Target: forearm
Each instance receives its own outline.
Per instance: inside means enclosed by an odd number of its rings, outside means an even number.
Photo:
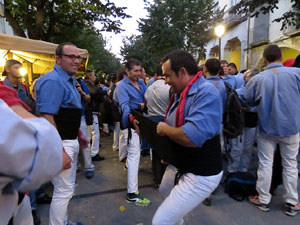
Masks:
[[[57,128],[54,118],[55,117],[51,114],[45,114],[41,113],[41,116],[45,118],[47,120],[56,128]]]
[[[163,131],[166,136],[167,136],[175,142],[186,147],[196,147],[196,146],[184,133],[182,128],[180,126],[179,128],[175,127],[167,126],[169,127],[165,127],[164,131]]]
[[[85,94],[84,96],[83,94],[83,98],[86,103],[89,103],[91,99],[91,96],[89,94]]]

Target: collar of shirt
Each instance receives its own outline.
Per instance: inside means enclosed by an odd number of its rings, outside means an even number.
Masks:
[[[74,86],[76,84],[76,82],[75,78],[66,73],[63,69],[56,64],[54,65],[54,69],[60,76],[60,78],[64,81],[69,81],[73,83]]]
[[[276,68],[277,67],[282,67],[284,66],[280,63],[276,62],[274,63],[272,63],[267,66],[266,69]]]
[[[209,76],[205,79],[208,80],[214,80],[218,81],[222,79],[218,76]]]
[[[6,77],[4,81],[5,85],[6,86],[7,86],[13,89],[17,89],[15,88],[19,89],[20,84],[18,82],[17,87],[13,86]]]

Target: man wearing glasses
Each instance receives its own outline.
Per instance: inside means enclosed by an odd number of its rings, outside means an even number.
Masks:
[[[77,158],[79,150],[79,146],[77,138],[80,125],[82,108],[81,103],[81,97],[84,97],[85,93],[79,93],[76,88],[76,79],[73,77],[76,73],[81,63],[81,59],[77,47],[71,43],[61,43],[56,50],[56,63],[53,70],[42,77],[37,82],[36,94],[39,113],[48,120],[52,125],[56,127],[61,137],[65,151],[71,157],[72,161],[71,168],[63,171],[56,176],[52,180],[54,187],[54,192],[50,208],[49,225],[59,225],[82,224],[80,223],[73,223],[68,220],[67,213],[68,204],[74,191],[75,185]]]

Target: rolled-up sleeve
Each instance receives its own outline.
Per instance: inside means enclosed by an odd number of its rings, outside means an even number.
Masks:
[[[37,189],[42,184],[48,181],[57,174],[59,173],[62,167],[62,142],[56,129],[49,122],[42,118],[23,119],[16,114],[0,99],[0,110],[1,114],[0,121],[1,127],[0,150],[0,173],[7,178],[11,178],[12,182],[11,183],[15,189],[22,191],[27,191]],[[4,186],[7,185],[0,182],[0,186]]]
[[[210,139],[219,134],[222,118],[222,101],[218,93],[214,93],[214,94],[206,92],[199,95],[195,97],[193,104],[186,116],[184,123],[182,127],[184,134],[195,144],[200,148],[206,140]]]
[[[36,88],[37,101],[38,109],[40,113],[55,114],[58,112],[61,105],[63,101],[64,91],[63,87],[61,86],[59,82],[51,79],[43,79],[45,80],[41,80],[37,81],[37,90]]]

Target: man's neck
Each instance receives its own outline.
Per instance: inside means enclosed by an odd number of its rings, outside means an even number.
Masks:
[[[273,63],[281,63],[281,60],[277,60],[277,61],[272,62],[264,61],[266,62],[265,65],[267,66]]]
[[[16,87],[18,86],[18,78],[14,78],[14,77],[7,76],[7,81],[8,79],[9,83]]]

